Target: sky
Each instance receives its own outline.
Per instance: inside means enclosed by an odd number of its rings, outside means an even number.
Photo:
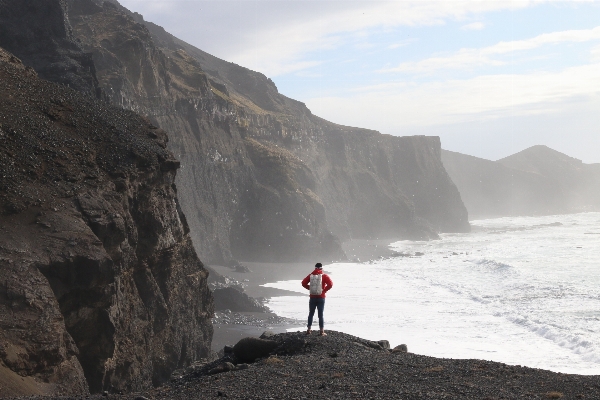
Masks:
[[[589,163],[600,163],[600,2],[580,1],[362,1],[322,0],[305,1],[283,0],[262,1],[248,0],[119,0],[121,4],[183,40],[213,55],[262,73],[273,80],[282,94],[305,103],[314,114],[339,124],[372,129],[391,135],[440,135],[442,148],[492,160],[500,159],[534,145],[542,144]]]

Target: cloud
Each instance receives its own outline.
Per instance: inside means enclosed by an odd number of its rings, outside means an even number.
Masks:
[[[592,47],[590,51],[591,61],[594,62],[600,62],[600,45],[595,45],[597,46]]]
[[[414,62],[408,62],[402,63],[396,67],[381,69],[379,72],[422,73],[431,73],[438,70],[445,69],[468,69],[481,66],[501,66],[506,64],[506,62],[495,57],[519,51],[532,50],[548,44],[558,44],[568,42],[584,42],[596,40],[600,40],[600,26],[592,29],[580,30],[571,30],[542,34],[529,39],[523,40],[500,42],[492,46],[485,47],[480,49],[468,48],[462,49],[448,56],[437,56]]]
[[[286,70],[285,64],[294,62],[312,52],[335,48],[350,40],[348,36],[358,32],[367,32],[372,29],[389,28],[401,26],[443,25],[447,19],[462,19],[469,15],[494,11],[502,9],[512,9],[530,6],[531,2],[469,2],[422,2],[402,1],[366,2],[325,2],[336,6],[318,10],[313,15],[298,21],[290,21],[284,26],[265,27],[250,35],[254,37],[253,44],[250,48],[240,50],[230,55],[231,60],[274,77]],[[274,61],[267,65],[263,61],[268,59]],[[312,3],[314,8],[319,3]],[[351,8],[345,4],[352,4]]]
[[[480,76],[470,79],[418,84],[413,82],[397,82],[364,88],[346,97],[325,97],[311,99],[305,102],[315,114],[333,121],[344,121],[345,125],[363,126],[380,130],[385,133],[400,134],[405,129],[413,127],[423,127],[524,115],[543,114],[560,111],[563,107],[574,102],[586,102],[590,99],[600,99],[600,63],[568,68],[558,72],[535,73],[518,75],[512,74]]]
[[[512,10],[537,5],[539,1],[324,1],[187,1],[165,0],[119,0],[123,5],[144,15],[146,19],[161,25],[180,38],[214,55],[275,77],[293,70],[312,54],[338,47],[351,40],[351,35],[362,31],[366,34],[378,29],[388,29],[400,26],[427,26],[444,24],[449,20],[462,20],[471,16],[501,10]]]
[[[388,46],[388,49],[394,49],[406,46],[411,44],[417,41],[419,39],[415,38],[410,38],[412,39],[406,39],[396,43],[392,44]]]
[[[481,22],[474,22],[469,24],[468,24],[461,27],[462,30],[481,30],[486,26]]]

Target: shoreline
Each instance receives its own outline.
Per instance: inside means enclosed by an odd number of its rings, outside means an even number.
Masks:
[[[209,267],[219,274],[233,278],[243,284],[245,294],[260,301],[280,296],[306,296],[295,292],[267,287],[261,285],[278,281],[297,280],[299,286],[302,279],[313,271],[316,262],[322,262],[325,268],[333,263],[315,259],[314,262],[280,263],[239,262],[250,270],[250,272],[236,272],[234,268],[218,265],[210,265]],[[287,332],[292,329],[304,330],[306,321],[296,321],[283,318],[271,312],[264,313],[250,312],[233,312],[227,315],[220,311],[215,313],[213,324],[214,331],[211,349],[217,353],[222,350],[225,345],[233,345],[242,338],[250,336],[259,337],[264,331],[269,331],[275,334]],[[377,239],[373,240],[361,239],[356,239],[344,242],[342,246],[347,255],[349,262],[356,262],[361,263],[391,256],[393,252],[388,245],[401,239]]]

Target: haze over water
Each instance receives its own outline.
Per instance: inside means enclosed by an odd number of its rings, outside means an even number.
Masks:
[[[401,241],[390,245],[394,250],[411,255],[363,263],[338,263],[324,267],[334,281],[334,287],[327,297],[325,311],[326,329],[337,330],[373,340],[388,339],[393,347],[405,342],[410,352],[438,357],[483,359],[568,373],[600,374],[600,220],[600,212],[556,216],[504,218],[472,221],[473,233],[442,235],[442,240],[426,242]],[[307,294],[301,286],[298,280],[273,283],[266,286],[295,291],[304,295],[276,297],[269,300],[268,305],[278,315],[305,320],[307,313]]]

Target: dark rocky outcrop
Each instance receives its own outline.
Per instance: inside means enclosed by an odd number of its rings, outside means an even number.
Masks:
[[[83,52],[72,36],[72,32],[68,17],[68,9],[66,0],[0,0],[0,46],[7,50],[22,60],[24,64],[35,69],[42,78],[58,83],[67,85],[79,91],[84,92],[96,97],[101,97],[101,92],[97,85],[94,63],[91,54]]]
[[[132,112],[106,105],[68,88],[40,79],[14,56],[0,50],[0,382],[4,382],[2,394],[83,394],[87,392],[136,390],[164,382],[174,369],[208,354],[212,335],[212,299],[206,283],[207,273],[194,251],[186,222],[178,203],[174,182],[178,163],[166,148],[167,134]]]
[[[200,255],[211,262],[238,259],[270,261],[289,261],[318,256],[324,259],[337,259],[343,256],[337,239],[387,237],[432,238],[439,232],[469,230],[467,215],[458,192],[441,165],[439,139],[424,137],[398,138],[367,130],[340,126],[316,117],[301,103],[281,95],[271,80],[261,74],[211,56],[177,39],[141,17],[111,3],[96,1],[87,9],[80,5],[93,0],[71,0],[80,7],[69,14],[74,34],[85,50],[93,54],[100,86],[113,103],[147,116],[171,133],[170,148],[183,165],[177,179],[183,209],[189,220],[192,237]]]
[[[471,218],[529,215],[546,215],[596,210],[600,210],[600,164],[585,164],[578,160],[544,146],[534,146],[519,153],[497,161],[492,161],[449,151],[442,151],[442,160],[446,169],[458,188]]]
[[[232,355],[226,354],[220,359],[179,376],[164,387],[147,392],[146,397],[156,399],[185,400],[194,392],[194,398],[209,399],[224,397],[231,399],[299,399],[304,398],[365,399],[412,399],[416,400],[447,399],[481,400],[488,399],[597,399],[600,388],[600,375],[590,376],[557,373],[535,368],[509,365],[485,360],[437,358],[407,352],[404,344],[398,351],[381,348],[377,343],[335,331],[328,331],[328,336],[306,335],[302,332],[284,333],[271,336],[268,341],[279,345],[251,364],[243,364]]]
[[[238,360],[243,363],[254,362],[256,359],[266,357],[280,345],[276,341],[252,337],[248,337],[240,340],[233,348],[233,353]]]

